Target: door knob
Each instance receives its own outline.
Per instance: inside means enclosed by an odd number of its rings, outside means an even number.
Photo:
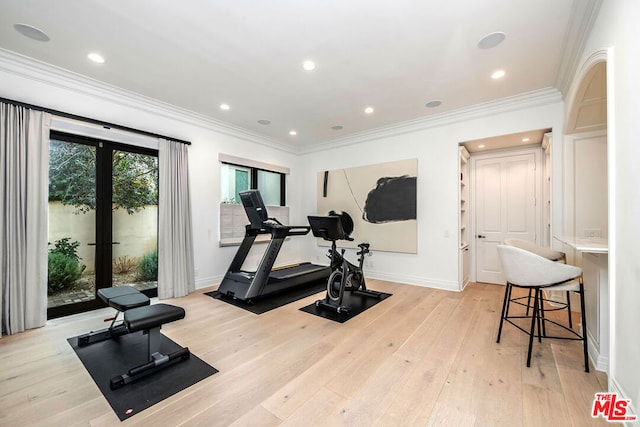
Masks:
[[[477,235],[477,238],[480,238],[483,239],[487,237],[484,235]]]

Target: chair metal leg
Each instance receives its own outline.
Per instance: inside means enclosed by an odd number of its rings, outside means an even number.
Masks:
[[[585,310],[584,287],[582,279],[581,277],[579,282],[580,286],[580,293],[581,315],[582,334],[584,358],[585,372],[589,372],[588,348],[586,336],[586,321]]]
[[[509,316],[509,310],[511,305],[510,304],[512,299],[513,287],[511,284],[508,284],[508,291],[507,304],[504,313],[505,318],[508,318]]]
[[[538,297],[537,300],[539,305],[538,308],[537,322],[538,330],[538,340],[540,344],[542,342],[541,338],[546,335],[546,331],[543,304],[544,306],[543,290],[539,288],[536,288],[536,293]]]
[[[531,295],[533,290],[531,287],[528,292],[527,305],[526,312],[526,316],[529,316],[529,312],[531,305]]]
[[[538,298],[539,296],[538,292],[538,288],[536,290],[534,298],[533,313],[531,323],[530,335],[529,342],[527,360],[527,367],[530,367],[531,361],[532,349],[535,331],[536,321],[539,315],[538,310]]]
[[[511,285],[507,282],[505,286],[505,293],[501,312],[501,316],[498,334],[496,343],[500,343],[501,332],[502,330],[504,318],[506,317],[506,313],[505,312],[508,308],[508,302],[507,302],[510,296]]]
[[[568,314],[568,318],[569,328],[573,329],[572,319],[571,310],[570,295],[570,291],[566,291],[567,307]]]
[[[539,314],[540,320],[539,318],[538,324],[539,328],[538,333],[539,342],[541,342],[541,335],[546,337],[546,324],[545,320],[543,291],[542,289],[536,288],[536,292],[539,292],[539,298],[538,300],[540,305],[539,310]],[[540,324],[542,327],[542,334],[540,328]]]

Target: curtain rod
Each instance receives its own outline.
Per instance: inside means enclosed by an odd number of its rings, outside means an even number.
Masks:
[[[0,97],[0,102],[11,104],[45,112],[66,118],[83,121],[99,125],[106,128],[111,128],[141,134],[147,136],[166,139],[189,145],[191,145],[191,142],[162,135],[125,126],[102,121],[59,111],[22,102],[8,99]]]

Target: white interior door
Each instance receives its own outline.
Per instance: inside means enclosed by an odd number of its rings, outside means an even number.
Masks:
[[[480,282],[504,284],[502,269],[496,246],[508,238],[519,238],[535,242],[538,217],[536,210],[536,153],[532,151],[524,154],[498,154],[494,156],[475,159],[475,231],[476,281]]]

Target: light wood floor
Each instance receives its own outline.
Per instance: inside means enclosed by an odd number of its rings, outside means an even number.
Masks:
[[[218,373],[125,421],[123,425],[175,426],[179,425],[236,426],[561,426],[610,425],[601,418],[594,421],[590,415],[595,392],[607,391],[606,376],[599,372],[583,373],[580,342],[548,340],[535,344],[531,369],[525,367],[527,335],[506,324],[500,345],[495,343],[503,292],[502,286],[471,283],[464,292],[456,293],[368,279],[369,288],[392,293],[391,297],[342,325],[297,310],[318,298],[313,296],[259,316],[203,295],[207,288],[184,298],[162,301],[186,308],[186,319],[163,326],[163,333],[218,369]],[[121,424],[65,339],[103,326],[101,320],[113,312],[105,309],[49,321],[45,327],[0,339],[0,425],[109,426]]]

